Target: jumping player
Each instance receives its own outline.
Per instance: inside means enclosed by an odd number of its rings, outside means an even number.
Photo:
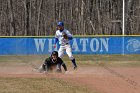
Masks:
[[[55,34],[55,39],[54,48],[56,48],[56,44],[59,40],[60,47],[58,53],[58,54],[61,59],[63,55],[65,51],[66,51],[66,52],[69,57],[69,58],[72,62],[74,66],[74,70],[77,69],[77,65],[75,59],[72,54],[72,51],[70,46],[70,42],[68,41],[72,40],[72,36],[70,32],[66,29],[64,29],[64,23],[62,22],[58,22],[57,27],[58,29]]]
[[[53,51],[50,57],[46,58],[46,59],[43,65],[39,68],[40,72],[44,71],[46,73],[50,71],[53,71],[55,68],[56,72],[62,72],[61,67],[62,65],[65,71],[67,71],[67,68],[65,64],[61,58],[59,57],[58,56],[58,52],[57,51]]]

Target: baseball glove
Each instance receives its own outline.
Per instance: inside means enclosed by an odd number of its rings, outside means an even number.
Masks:
[[[68,37],[66,33],[64,32],[62,32],[62,37],[63,35],[64,39],[68,39]]]

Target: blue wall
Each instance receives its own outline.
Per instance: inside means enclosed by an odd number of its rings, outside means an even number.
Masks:
[[[124,54],[140,54],[140,37],[120,37],[114,37],[108,36],[110,37],[76,37],[70,42],[71,44],[72,49],[74,54]],[[0,38],[0,55],[11,55],[22,54],[20,55],[27,54],[49,54],[54,50],[58,50],[59,46],[58,44],[56,49],[53,48],[54,39],[52,38]]]

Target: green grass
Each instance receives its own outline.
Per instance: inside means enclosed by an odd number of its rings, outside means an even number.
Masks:
[[[138,55],[74,55],[74,56],[76,59],[78,65],[82,65],[83,67],[83,65],[96,66],[97,64],[97,62],[99,62],[106,65],[117,66],[140,66],[140,55],[136,54]],[[49,55],[30,55],[28,56],[0,56],[0,63],[12,63],[16,62],[21,63],[28,63],[32,62],[38,64],[44,63],[42,62],[46,59],[45,58],[49,57]],[[64,62],[68,65],[72,65],[70,60],[69,59],[67,55],[66,54],[63,58]]]
[[[0,77],[0,93],[98,93],[96,92],[92,92],[86,88],[82,86],[72,84],[61,79],[53,78],[8,78]]]

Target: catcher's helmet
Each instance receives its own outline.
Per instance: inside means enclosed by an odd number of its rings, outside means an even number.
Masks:
[[[53,51],[51,55],[51,56],[54,55],[58,57],[58,52],[57,51]]]
[[[61,21],[57,23],[57,26],[64,26],[64,22]]]

